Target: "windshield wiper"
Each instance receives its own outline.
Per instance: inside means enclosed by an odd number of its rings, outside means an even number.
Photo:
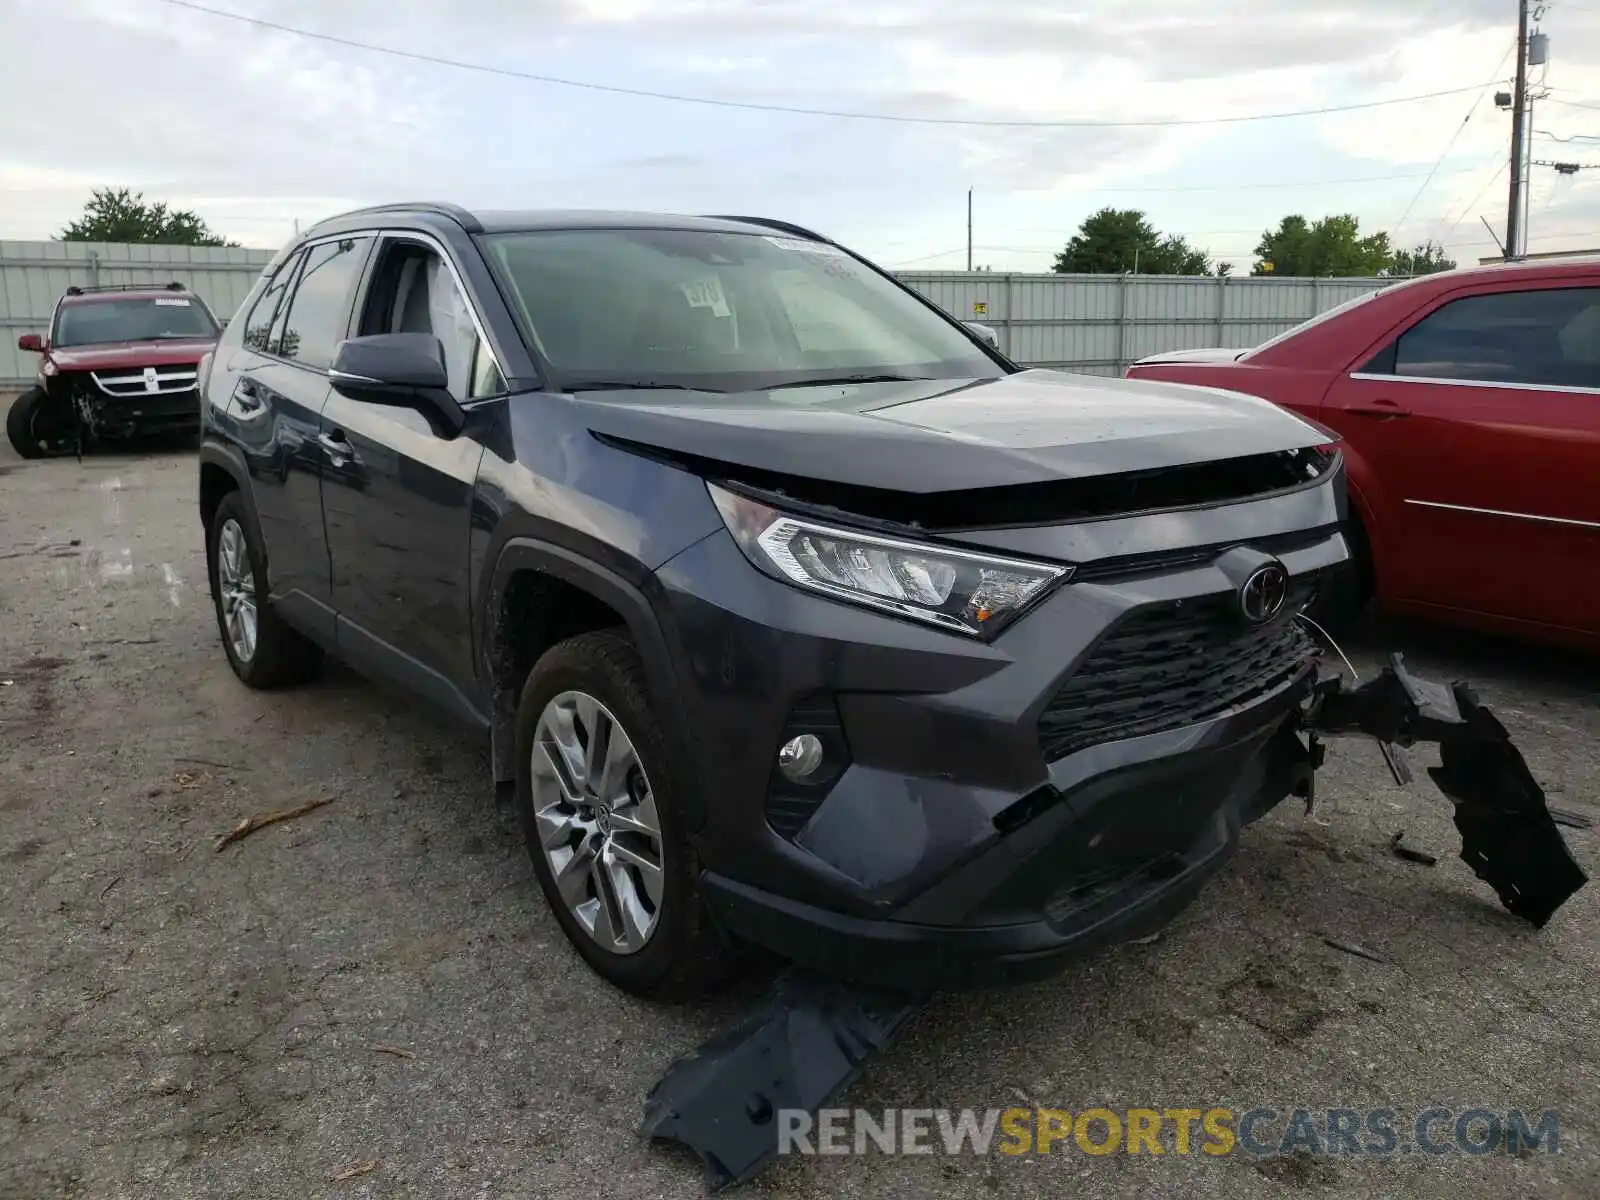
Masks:
[[[710,392],[718,389],[694,387],[688,385],[646,380],[582,380],[564,385],[564,390],[569,393],[611,390],[669,390]]]
[[[888,373],[867,374],[863,373],[802,380],[777,385],[770,390],[777,390],[802,387],[876,383],[885,382],[916,382],[929,381],[933,377],[912,376]]]

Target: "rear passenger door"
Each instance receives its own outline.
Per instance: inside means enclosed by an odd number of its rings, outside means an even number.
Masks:
[[[341,654],[368,672],[383,675],[474,724],[487,719],[477,706],[470,617],[470,555],[472,500],[483,447],[469,432],[455,437],[440,436],[420,411],[354,400],[334,391],[323,412],[321,439],[334,450],[325,467],[323,497]],[[452,395],[464,404],[505,390],[498,367],[481,338],[464,290],[442,247],[419,236],[395,234],[383,236],[362,292],[356,331],[361,335],[398,332],[430,333],[440,340]]]
[[[1391,528],[1399,534],[1394,596],[1523,620],[1600,630],[1600,435],[1600,287],[1559,280],[1542,286],[1478,288],[1447,294],[1412,321],[1353,373],[1335,384],[1323,411],[1382,481]]]
[[[321,451],[316,441],[319,417],[328,389],[324,366],[300,350],[307,337],[342,336],[354,274],[329,260],[357,263],[365,248],[360,238],[310,244],[285,260],[249,311],[239,315],[244,327],[239,346],[216,373],[227,375],[220,401],[230,438],[245,457],[252,477],[252,500],[267,556],[270,593],[284,615],[327,641],[332,637],[331,583],[320,503]]]

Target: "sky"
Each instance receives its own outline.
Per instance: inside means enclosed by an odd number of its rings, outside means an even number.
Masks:
[[[1271,4],[1184,0],[641,0],[204,0],[204,7],[324,35],[323,40],[249,24],[167,0],[0,0],[0,239],[48,239],[79,214],[94,187],[126,187],[200,214],[213,229],[246,245],[274,249],[317,218],[364,203],[437,198],[485,208],[612,208],[768,215],[816,228],[894,269],[962,269],[967,263],[967,190],[972,188],[974,261],[995,270],[1043,271],[1085,217],[1105,206],[1142,209],[1156,226],[1246,270],[1262,233],[1285,215],[1350,213],[1407,246],[1434,238],[1462,263],[1495,254],[1505,223],[1510,118],[1492,102],[1514,73],[1515,0],[1275,0]],[[1600,0],[1550,4],[1536,10],[1551,47],[1534,121],[1534,158],[1594,164],[1573,175],[1532,168],[1529,250],[1600,248]],[[1440,94],[1431,99],[1276,119],[1242,119]],[[476,65],[478,70],[374,52],[326,37]],[[673,94],[680,101],[605,89]]]

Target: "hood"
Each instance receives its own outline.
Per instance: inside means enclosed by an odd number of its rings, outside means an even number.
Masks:
[[[1325,445],[1329,434],[1266,401],[1219,389],[1031,370],[991,380],[943,380],[784,389],[742,395],[701,393],[665,401],[661,392],[586,393],[575,400],[593,433],[647,447],[777,474],[917,494],[1041,483],[1171,467]]]
[[[128,342],[99,343],[92,345],[49,348],[48,357],[60,370],[109,370],[196,363],[216,346],[216,338],[177,338]]]
[[[1250,352],[1250,348],[1200,348],[1194,349],[1173,351],[1152,355],[1139,359],[1132,365],[1136,366],[1175,363],[1224,363],[1237,361]]]

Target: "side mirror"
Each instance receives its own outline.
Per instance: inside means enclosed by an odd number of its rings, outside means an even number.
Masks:
[[[387,406],[414,408],[435,419],[451,437],[461,432],[466,415],[450,392],[442,344],[436,336],[419,333],[391,333],[352,338],[339,343],[328,376],[333,389],[350,398]]]
[[[963,323],[967,329],[978,337],[993,349],[999,350],[999,341],[997,333],[992,327],[978,322],[967,321]]]
[[[42,337],[37,333],[22,334],[18,339],[17,345],[19,350],[37,353],[43,353],[45,348]]]

